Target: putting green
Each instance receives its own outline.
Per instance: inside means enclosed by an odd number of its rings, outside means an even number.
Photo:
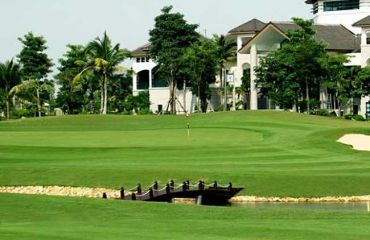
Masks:
[[[370,123],[350,121],[283,112],[262,111],[197,114],[187,118],[183,116],[70,116],[0,122],[0,185],[60,185],[117,188],[124,186],[129,189],[139,182],[146,186],[157,180],[162,184],[173,178],[177,183],[187,179],[194,181],[202,179],[208,182],[217,180],[224,184],[231,181],[236,185],[247,188],[242,194],[265,196],[279,196],[306,197],[335,195],[370,195],[370,153],[357,151],[335,141],[346,133],[370,134]],[[190,136],[187,135],[187,122],[190,122]]]

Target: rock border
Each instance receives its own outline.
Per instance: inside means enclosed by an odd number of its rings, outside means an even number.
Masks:
[[[108,198],[113,199],[120,197],[120,190],[115,189],[101,188],[75,187],[63,186],[0,186],[0,193],[28,194],[37,195],[63,196],[72,197],[101,198],[105,192]],[[340,203],[363,202],[370,202],[370,195],[366,195],[364,196],[345,196],[311,197],[313,198],[303,197],[296,198],[290,197],[268,197],[246,196],[239,196],[235,197],[230,200],[231,203]]]

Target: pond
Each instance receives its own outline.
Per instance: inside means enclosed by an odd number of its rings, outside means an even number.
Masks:
[[[276,209],[285,210],[313,210],[336,211],[341,211],[364,212],[370,212],[370,203],[362,202],[358,202],[354,203],[235,203],[231,204],[231,207],[245,208],[249,208],[258,209],[258,208],[276,210]]]

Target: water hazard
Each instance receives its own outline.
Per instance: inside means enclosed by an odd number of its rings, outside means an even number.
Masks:
[[[321,211],[319,210],[326,211],[338,211],[361,212],[370,212],[370,203],[362,202],[358,202],[354,203],[235,203],[231,204],[231,207],[245,208],[258,209],[284,210],[313,210]]]

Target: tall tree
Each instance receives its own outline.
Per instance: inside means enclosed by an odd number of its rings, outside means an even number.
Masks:
[[[21,82],[20,72],[20,68],[18,64],[14,63],[13,59],[11,60],[4,63],[4,64],[0,63],[0,86],[3,90],[3,97],[5,102],[6,110],[6,116],[8,120],[10,117],[10,101],[11,95],[10,90]]]
[[[66,112],[69,114],[77,113],[81,111],[83,107],[84,103],[84,97],[86,93],[86,88],[83,83],[86,81],[81,81],[76,86],[73,81],[76,75],[80,73],[84,68],[75,62],[81,60],[85,62],[87,61],[84,47],[80,45],[67,45],[68,49],[63,58],[59,59],[58,73],[55,77],[60,87],[58,94],[57,101],[58,105]]]
[[[32,80],[24,81],[20,84],[16,86],[13,87],[10,92],[12,94],[16,94],[25,99],[30,100],[36,103],[37,109],[37,116],[40,117],[42,116],[41,112],[42,100],[47,99],[51,99],[55,91],[53,82],[47,80],[43,81],[37,81],[39,80]]]
[[[325,69],[322,68],[322,58],[326,58],[325,44],[321,42],[316,41],[314,37],[315,33],[312,26],[313,22],[295,18],[292,19],[299,28],[293,31],[288,31],[287,36],[287,40],[281,44],[281,48],[271,53],[261,61],[259,67],[256,68],[257,78],[257,84],[265,94],[269,94],[273,101],[282,107],[299,106],[299,99],[305,99],[307,114],[311,109],[310,103],[312,94],[318,99],[318,91],[320,83],[325,75]]]
[[[223,72],[225,67],[225,63],[230,60],[234,57],[236,56],[236,45],[235,41],[229,40],[223,35],[219,35],[221,36],[215,36],[216,41],[217,45],[217,49],[216,53],[218,60],[219,71],[219,75],[221,86],[222,87],[224,86],[223,77]]]
[[[172,114],[176,114],[176,102],[177,100],[176,93],[178,81],[182,81],[179,77],[179,67],[181,64],[181,58],[188,47],[199,39],[199,35],[196,31],[198,25],[194,24],[188,24],[183,15],[179,13],[171,13],[172,6],[168,6],[163,8],[160,15],[155,18],[155,27],[150,32],[150,42],[151,44],[149,52],[150,57],[156,61],[161,72],[166,75],[169,88],[169,101],[168,105]]]
[[[129,52],[120,48],[120,43],[113,46],[111,40],[105,32],[102,38],[97,38],[93,41],[88,44],[86,48],[87,61],[80,60],[79,65],[83,65],[83,69],[80,73],[75,76],[75,82],[78,82],[81,78],[81,76],[87,73],[92,72],[97,75],[98,75],[101,92],[101,106],[100,113],[104,115],[107,114],[108,92],[108,86],[113,75],[118,71],[123,69],[118,65],[122,62],[129,56]]]
[[[362,68],[355,77],[353,84],[354,88],[353,90],[353,94],[357,97],[368,96],[370,95],[370,67],[364,67],[366,68]]]
[[[23,95],[23,98],[30,97],[28,100],[32,101],[36,100],[37,104],[37,108],[38,116],[41,117],[41,95],[40,91],[43,91],[45,86],[50,86],[52,83],[46,80],[47,76],[51,71],[51,67],[53,66],[52,61],[45,52],[47,50],[46,41],[43,36],[35,36],[31,31],[22,37],[17,39],[24,45],[20,53],[17,57],[20,65],[21,65],[21,76],[23,81],[26,81],[15,88],[17,93],[20,93],[20,90],[32,93],[31,89],[35,89],[34,90],[34,94],[27,94]]]
[[[210,97],[210,90],[209,85],[216,81],[216,75],[218,63],[217,53],[217,46],[214,40],[204,40],[195,43],[189,47],[183,56],[182,60],[183,62],[181,71],[186,72],[193,92],[200,99],[200,103],[198,103],[198,109],[202,109],[202,112],[206,112],[208,105],[208,100]]]
[[[50,60],[45,52],[47,50],[46,41],[43,36],[35,36],[31,31],[22,38],[17,39],[24,45],[20,53],[17,57],[19,62],[21,66],[21,74],[23,80],[41,80],[47,77],[47,75],[51,72],[51,68],[53,65],[51,59]]]

